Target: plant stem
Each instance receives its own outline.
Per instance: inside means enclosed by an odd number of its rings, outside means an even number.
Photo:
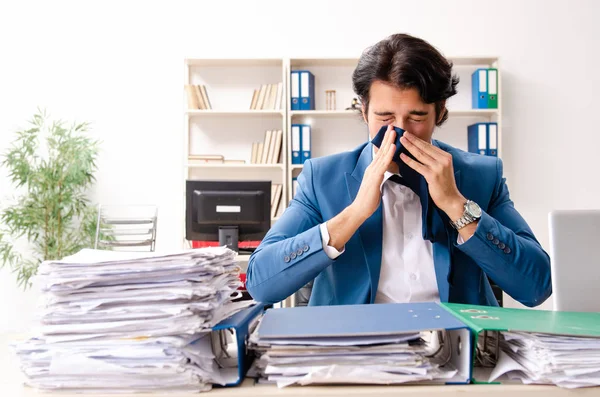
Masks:
[[[47,259],[48,255],[48,242],[49,236],[48,238],[49,230],[49,215],[48,206],[46,203],[45,208],[45,218],[44,231],[45,233],[43,239],[44,243],[44,260]]]
[[[62,196],[62,178],[58,184],[59,195],[58,196],[57,220],[57,260],[62,258],[61,252],[62,238],[62,214],[61,210]]]

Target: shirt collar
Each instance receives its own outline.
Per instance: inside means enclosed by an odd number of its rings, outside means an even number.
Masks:
[[[383,185],[386,183],[388,179],[394,175],[397,175],[401,177],[401,175],[396,173],[388,172],[390,171],[385,171],[383,180],[381,184],[380,185],[380,192],[383,192]]]

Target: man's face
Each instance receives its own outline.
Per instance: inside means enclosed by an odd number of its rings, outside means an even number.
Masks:
[[[365,115],[363,107],[363,116],[368,124],[370,139],[374,138],[382,126],[393,125],[401,128],[415,135],[426,142],[430,142],[436,123],[435,104],[427,104],[423,102],[417,90],[413,88],[405,89],[401,89],[387,83],[376,81],[372,83],[370,90],[370,97],[367,116]]]

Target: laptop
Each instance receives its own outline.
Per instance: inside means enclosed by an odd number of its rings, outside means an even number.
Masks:
[[[554,310],[565,311],[575,311],[600,312],[600,210],[563,210],[549,212],[550,249]]]

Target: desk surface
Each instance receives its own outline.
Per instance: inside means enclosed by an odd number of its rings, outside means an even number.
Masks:
[[[216,388],[204,395],[208,397],[242,397],[265,396],[298,397],[340,396],[349,397],[380,395],[399,396],[447,397],[456,396],[467,397],[471,396],[508,397],[551,397],[574,396],[600,396],[600,387],[572,390],[563,389],[552,386],[498,385],[463,385],[441,386],[299,386],[280,389],[273,385],[254,385],[253,379],[246,379],[240,387],[230,388]],[[18,367],[18,361],[9,350],[8,344],[12,337],[8,335],[0,335],[0,395],[8,397],[37,397],[41,395],[38,391],[22,385],[22,375]],[[93,394],[94,397],[138,397],[148,394]],[[173,393],[166,392],[152,394],[153,396],[176,397],[190,396],[192,393]],[[59,392],[46,395],[63,396],[82,396],[82,394]]]

